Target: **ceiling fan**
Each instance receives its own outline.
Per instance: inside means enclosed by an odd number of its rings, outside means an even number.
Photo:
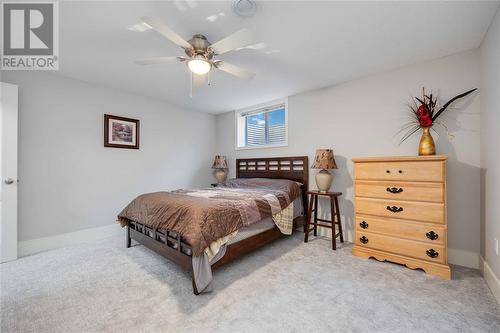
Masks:
[[[158,57],[140,60],[136,61],[137,64],[143,65],[162,64],[176,62],[186,62],[191,74],[191,97],[192,95],[193,85],[198,86],[206,83],[210,84],[209,75],[210,71],[215,68],[242,79],[252,79],[255,75],[253,72],[226,62],[215,58],[217,56],[236,49],[249,45],[253,42],[253,37],[251,32],[247,29],[243,29],[215,43],[211,44],[203,34],[195,34],[188,42],[173,31],[161,21],[153,17],[146,16],[141,18],[142,22],[156,31],[183,49],[187,56]]]

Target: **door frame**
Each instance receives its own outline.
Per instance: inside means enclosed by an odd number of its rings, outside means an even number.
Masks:
[[[0,155],[1,171],[2,175],[1,184],[2,189],[1,194],[1,215],[0,232],[1,236],[0,245],[0,263],[17,259],[18,251],[18,87],[17,85],[0,82],[0,101],[2,110],[0,123],[1,129],[0,134],[2,137],[0,140],[1,148]],[[13,184],[6,184],[6,178],[12,178]],[[8,160],[3,158],[8,155]],[[5,138],[9,138],[7,143]]]

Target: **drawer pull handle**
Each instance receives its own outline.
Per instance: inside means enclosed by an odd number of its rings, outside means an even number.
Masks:
[[[367,229],[369,225],[368,224],[367,222],[363,221],[359,224],[362,229]]]
[[[403,192],[403,188],[399,188],[393,187],[392,188],[388,187],[386,190],[386,191],[391,193],[396,194]]]
[[[401,175],[403,172],[402,170],[398,170],[398,171]]]
[[[386,173],[390,173],[390,170],[386,170]]]
[[[434,258],[438,257],[439,253],[438,252],[431,248],[432,249],[427,250],[426,253],[429,257]]]
[[[364,236],[363,235],[360,239],[360,242],[364,244],[367,244],[368,242],[368,238]]]
[[[386,209],[394,213],[402,212],[403,211],[403,207],[392,206],[391,208],[391,206],[387,206]]]
[[[435,240],[438,239],[439,235],[433,231],[431,231],[426,233],[426,237],[431,240]]]

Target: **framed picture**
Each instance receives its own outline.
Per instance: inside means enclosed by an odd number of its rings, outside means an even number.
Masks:
[[[104,116],[104,146],[107,147],[120,148],[139,149],[139,120],[106,114]]]

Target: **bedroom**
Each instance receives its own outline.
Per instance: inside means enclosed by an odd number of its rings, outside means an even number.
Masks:
[[[497,243],[500,238],[498,133],[500,34],[499,1],[420,2],[200,1],[59,2],[50,8],[9,7],[13,2],[2,2],[2,117],[1,332],[204,331],[465,331],[494,332],[500,330],[500,260]],[[436,155],[419,156],[421,129],[402,142],[406,123],[416,120],[408,106],[419,105],[423,89],[437,101],[436,111],[456,95],[478,88],[449,105],[431,129]],[[50,44],[54,63],[39,60],[34,68],[17,52],[6,53],[7,41],[21,49],[40,42]],[[220,242],[209,258],[220,253],[219,263],[200,260],[193,276],[196,255],[208,248],[209,236]],[[154,198],[139,195],[161,192],[158,210],[176,215],[151,221],[148,207]],[[304,222],[313,222],[315,213],[320,220],[339,220],[334,238],[331,229],[319,227],[304,234]],[[216,201],[234,208],[209,212],[198,207]],[[130,204],[137,209],[122,218],[133,228],[123,228],[115,221]],[[361,177],[364,166],[379,165],[382,175]],[[382,190],[375,198],[361,192],[368,185]],[[51,21],[51,39],[37,28]],[[370,213],[368,203],[382,201],[381,211]],[[205,232],[191,233],[184,226],[208,227]],[[313,193],[326,182],[328,193]],[[256,194],[265,187],[265,200]],[[265,226],[254,216],[266,217]],[[318,194],[318,211],[312,208]],[[11,23],[22,19],[25,26]]]

